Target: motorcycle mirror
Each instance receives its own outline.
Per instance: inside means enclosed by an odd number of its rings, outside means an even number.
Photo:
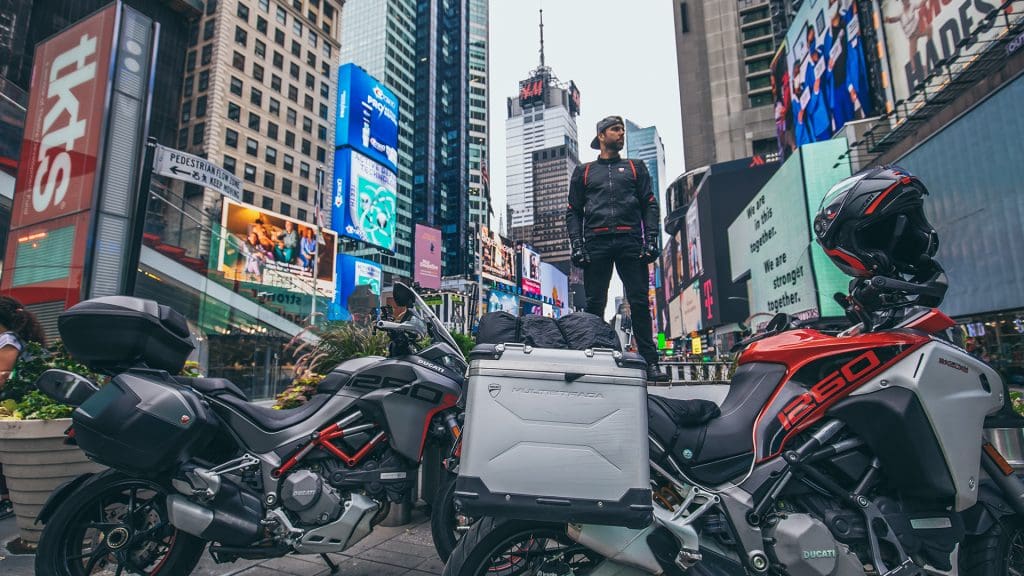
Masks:
[[[94,393],[99,390],[98,386],[87,378],[68,371],[56,369],[49,369],[39,376],[35,384],[43,393],[60,403],[74,407],[78,407],[83,403]]]
[[[407,286],[401,283],[395,283],[393,291],[393,298],[398,305],[404,308],[410,308],[416,301],[415,293]]]

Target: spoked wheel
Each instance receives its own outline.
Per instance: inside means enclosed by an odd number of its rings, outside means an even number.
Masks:
[[[477,522],[455,548],[445,567],[444,576],[523,576],[540,575],[565,576],[586,576],[604,560],[602,556],[573,541],[566,535],[566,525],[484,518]]]
[[[166,505],[167,489],[149,480],[130,477],[116,471],[107,471],[93,478],[72,494],[61,504],[44,529],[36,557],[36,571],[37,575],[70,576],[139,574],[155,576],[187,574],[191,572],[205,547],[203,540],[182,532],[170,525]]]
[[[995,525],[984,535],[968,539],[964,547],[964,552],[961,558],[961,573],[970,576],[1024,576],[1024,520],[1015,516],[1007,516]]]

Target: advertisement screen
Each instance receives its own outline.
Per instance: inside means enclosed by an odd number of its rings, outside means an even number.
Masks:
[[[698,203],[697,198],[694,198],[687,210],[686,217],[686,240],[687,268],[689,272],[687,279],[697,279],[703,272],[702,251],[698,210]]]
[[[511,283],[514,285],[516,281],[515,266],[515,252],[511,241],[503,237],[495,230],[491,230],[484,226],[480,233],[481,264],[483,274],[489,278]]]
[[[681,312],[682,330],[683,334],[702,329],[701,295],[699,281],[695,281],[694,283],[684,289],[681,296]]]
[[[338,73],[337,119],[335,133],[335,147],[350,146],[380,163],[392,171],[396,171],[397,161],[399,102],[394,93],[357,65],[349,63],[341,66]]]
[[[542,304],[537,304],[525,302],[522,305],[522,315],[543,315],[543,308]]]
[[[545,91],[545,78],[532,78],[520,82],[519,89],[520,87],[519,97],[520,105],[525,106],[544,101]]]
[[[397,177],[391,170],[364,155],[344,147],[335,153],[332,213],[332,226],[339,234],[374,245],[389,251],[394,251],[397,198]]]
[[[973,57],[991,46],[993,39],[1019,23],[1024,16],[1020,2],[1011,2],[996,18],[998,26],[986,25],[985,17],[1004,3],[1000,0],[963,0],[959,2],[915,0],[883,0],[882,11],[895,99],[904,101],[924,79],[933,73],[940,62],[947,62],[952,58],[959,63],[970,62]],[[956,78],[943,73],[933,78],[926,85],[925,91],[932,92],[947,84],[956,84]],[[975,42],[969,46],[961,46],[962,41],[972,36],[977,31]],[[957,66],[953,70],[958,73],[964,70]]]
[[[442,235],[439,229],[416,223],[415,230],[415,238],[414,255],[416,264],[414,268],[414,280],[423,288],[438,290],[441,286],[441,269]]]
[[[318,244],[312,227],[300,221],[224,197],[222,224],[216,269],[223,274],[226,280],[248,282],[309,294],[313,292],[314,257],[316,261],[317,295],[333,297],[335,284],[335,254],[337,242],[336,234],[329,230],[323,230],[326,244]]]
[[[541,259],[540,254],[527,246],[523,246],[521,255],[522,261],[522,267],[521,274],[523,295],[532,298],[540,298],[542,293],[541,278]]]
[[[540,265],[541,277],[541,281],[542,301],[553,306],[555,317],[560,317],[560,314],[569,314],[569,279],[565,274],[552,264],[542,262]]]
[[[12,209],[8,244],[2,286],[5,291],[12,289],[12,281],[17,277],[20,286],[29,288],[17,291],[16,297],[28,304],[51,300],[65,300],[69,305],[77,302],[81,295],[84,262],[90,245],[88,238],[90,217],[85,213],[91,209],[100,161],[100,147],[106,121],[105,106],[110,82],[111,60],[118,6],[112,5],[36,46],[28,106]],[[40,247],[66,245],[71,238],[69,255],[53,260]]]
[[[503,311],[515,315],[519,315],[519,297],[513,294],[494,290],[490,290],[487,300],[487,312]]]
[[[848,122],[875,115],[865,56],[866,48],[862,40],[860,14],[855,0],[809,0],[803,4],[795,16],[784,43],[772,64],[771,75],[777,132],[784,157],[803,144],[827,140]]]
[[[683,295],[680,295],[668,301],[669,317],[669,337],[674,339],[684,336],[682,314],[682,301]]]
[[[374,319],[379,302],[382,282],[382,269],[378,264],[346,254],[338,254],[336,263],[338,281],[335,297],[328,311],[328,320],[365,322]]]
[[[581,109],[580,104],[580,93],[577,86],[570,80],[569,89],[569,108],[571,116],[575,116],[579,114]]]

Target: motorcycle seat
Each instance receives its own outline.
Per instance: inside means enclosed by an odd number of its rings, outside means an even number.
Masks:
[[[720,416],[721,412],[717,404],[709,400],[699,399],[678,399],[648,395],[648,413],[652,412],[658,408],[664,410],[674,423],[680,427],[700,426]]]
[[[201,378],[175,377],[174,379],[180,384],[189,386],[204,394],[214,396],[225,394],[233,395],[247,401],[248,399],[245,393],[236,385],[229,380],[222,378]]]
[[[331,394],[316,394],[304,404],[298,407],[290,409],[278,410],[257,405],[230,394],[223,394],[215,397],[219,401],[233,409],[260,428],[268,432],[277,432],[288,428],[303,421],[319,410],[331,398]]]

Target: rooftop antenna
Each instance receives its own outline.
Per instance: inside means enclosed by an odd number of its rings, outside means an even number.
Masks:
[[[543,10],[542,7],[539,11],[540,13],[540,67],[545,68],[544,46],[543,21]]]

